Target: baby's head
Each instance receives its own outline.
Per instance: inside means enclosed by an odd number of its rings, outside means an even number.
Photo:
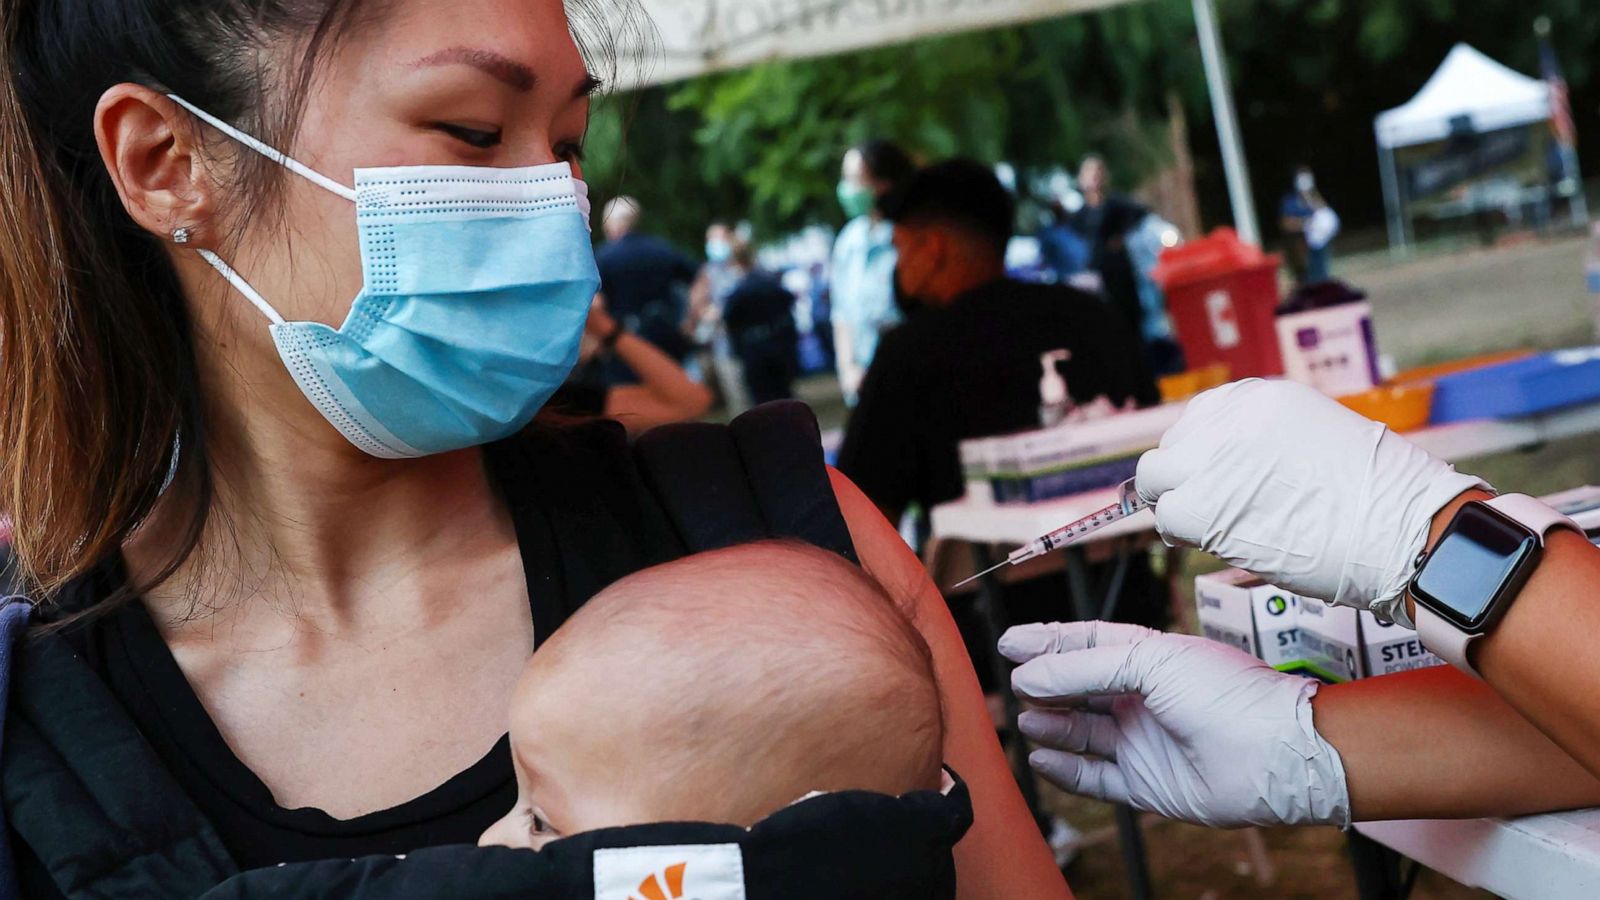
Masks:
[[[551,837],[610,827],[665,821],[705,821],[749,826],[812,791],[865,790],[894,795],[939,787],[943,725],[939,696],[927,645],[873,579],[834,554],[799,544],[769,542],[702,554],[635,574],[599,594],[552,636],[530,663],[519,685],[510,717],[519,791],[517,808],[483,835],[482,843],[536,847]]]

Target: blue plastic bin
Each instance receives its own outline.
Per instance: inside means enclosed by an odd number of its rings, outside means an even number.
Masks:
[[[1516,418],[1600,400],[1600,346],[1547,353],[1494,366],[1443,377],[1437,380],[1430,421],[1435,425],[1486,418]]]

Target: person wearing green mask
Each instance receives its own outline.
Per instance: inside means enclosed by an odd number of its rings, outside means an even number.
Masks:
[[[831,297],[837,371],[846,402],[853,407],[862,381],[875,353],[881,333],[899,323],[900,315],[894,300],[894,274],[897,258],[892,242],[893,229],[877,209],[879,201],[914,174],[915,165],[903,149],[885,140],[870,140],[850,149],[845,155],[837,193],[839,202],[849,220],[836,240],[831,263]]]

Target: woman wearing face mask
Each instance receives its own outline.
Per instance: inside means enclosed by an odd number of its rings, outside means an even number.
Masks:
[[[916,168],[906,153],[895,144],[881,140],[869,140],[845,153],[837,197],[848,221],[836,240],[830,266],[830,297],[834,330],[836,365],[846,402],[854,407],[862,381],[875,355],[880,334],[900,321],[894,277],[896,262],[892,227],[883,217],[878,203],[911,176]]]
[[[25,896],[193,896],[236,869],[470,842],[510,806],[515,789],[504,729],[511,689],[535,646],[607,579],[648,563],[630,458],[617,429],[551,435],[527,426],[573,365],[597,283],[578,163],[594,82],[573,35],[601,34],[631,12],[619,3],[548,0],[143,0],[19,0],[4,7],[0,108],[0,422],[5,510],[16,520],[12,551],[43,631],[13,661],[1,768],[10,846]],[[936,655],[950,725],[945,757],[971,784],[979,824],[958,852],[964,897],[1065,896],[1065,890],[1013,786],[953,625],[917,561],[851,484],[833,475],[838,504],[864,566],[912,611]]]

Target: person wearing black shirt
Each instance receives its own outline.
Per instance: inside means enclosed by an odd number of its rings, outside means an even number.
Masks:
[[[735,246],[733,259],[739,280],[725,300],[723,318],[735,353],[740,361],[745,385],[752,402],[758,404],[792,398],[794,380],[798,373],[798,332],[793,315],[794,297],[772,273],[757,268],[753,249],[748,243],[740,242]]]
[[[1156,385],[1144,367],[1140,345],[1126,324],[1099,298],[1066,286],[1021,283],[1005,277],[1004,253],[1012,233],[1014,203],[990,170],[975,163],[956,161],[933,166],[918,175],[892,208],[902,285],[925,309],[885,336],[864,383],[859,407],[850,421],[838,464],[893,521],[913,504],[925,509],[960,497],[965,489],[957,448],[962,440],[1037,428],[1041,354],[1062,348],[1072,356],[1061,368],[1074,401],[1086,404],[1102,394],[1119,406],[1131,399],[1145,406],[1159,401]]]
[[[1100,274],[1105,294],[1135,336],[1142,335],[1144,315],[1138,292],[1138,276],[1127,248],[1127,235],[1139,226],[1148,214],[1148,210],[1124,194],[1111,190],[1108,166],[1101,157],[1090,155],[1080,166],[1079,185],[1085,204],[1070,216],[1067,224],[1090,245],[1089,268]]]
[[[682,364],[693,347],[682,329],[688,313],[688,292],[699,273],[699,266],[666,241],[637,230],[642,212],[637,200],[622,196],[607,204],[602,221],[607,240],[595,252],[602,283],[601,292],[607,297],[611,311],[629,330],[650,342]],[[613,367],[609,374],[615,382],[634,383],[623,367]]]
[[[1121,317],[1099,297],[1065,286],[1022,283],[1005,277],[1004,257],[1014,224],[1014,202],[988,167],[968,161],[950,161],[921,171],[887,209],[894,222],[902,288],[917,299],[921,311],[884,337],[868,373],[840,451],[838,465],[894,522],[913,505],[925,511],[965,493],[958,446],[962,440],[1037,429],[1042,353],[1065,349],[1072,357],[1061,368],[1074,402],[1087,403],[1102,395],[1120,407],[1130,400],[1152,406],[1160,397],[1144,362],[1139,342]],[[1060,619],[1068,611],[1061,579],[1045,578],[1007,587],[1003,603],[1012,622]],[[1160,623],[1166,607],[1164,590],[1147,565],[1132,565],[1128,574],[1120,615],[1147,624]],[[970,610],[958,601],[953,607],[972,654],[979,661],[992,652]],[[987,688],[1000,688],[989,681],[990,666],[976,666]]]

